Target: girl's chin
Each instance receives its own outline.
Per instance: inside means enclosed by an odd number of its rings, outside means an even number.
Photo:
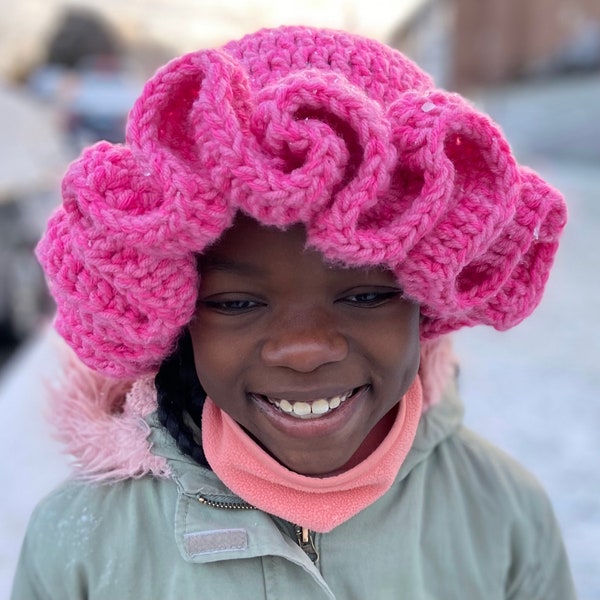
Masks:
[[[346,471],[352,467],[352,458],[329,459],[325,460],[320,456],[317,460],[313,455],[309,458],[286,459],[282,460],[279,458],[275,457],[278,462],[291,471],[307,477],[324,478],[336,476]]]

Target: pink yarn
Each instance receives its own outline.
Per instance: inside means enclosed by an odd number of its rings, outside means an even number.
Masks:
[[[195,257],[220,236],[240,210],[263,223],[283,228],[299,221],[306,225],[309,244],[329,259],[345,265],[386,265],[393,270],[408,295],[421,304],[423,340],[466,326],[487,324],[503,330],[523,320],[538,305],[567,215],[562,196],[529,170],[518,166],[499,128],[458,95],[435,89],[430,78],[398,52],[376,42],[341,32],[297,27],[261,31],[221,48],[190,53],[169,63],[150,80],[129,115],[126,146],[97,143],[72,164],[63,181],[63,205],[52,218],[37,251],[57,303],[56,327],[87,365],[109,376],[130,377],[155,371],[193,315],[199,282]]]

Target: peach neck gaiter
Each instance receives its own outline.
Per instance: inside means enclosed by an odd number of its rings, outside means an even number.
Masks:
[[[207,398],[204,406],[202,420],[202,443],[207,460],[215,473],[228,488],[247,502],[268,513],[317,532],[327,532],[349,519],[381,497],[391,486],[413,442],[422,410],[422,389],[418,376],[400,402],[395,420],[386,437],[365,460],[339,474],[324,478],[307,476],[291,471],[279,463],[264,450],[230,417]]]

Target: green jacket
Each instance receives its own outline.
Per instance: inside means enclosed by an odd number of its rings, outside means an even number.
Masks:
[[[167,600],[171,599],[386,600],[571,600],[575,594],[559,530],[549,501],[537,482],[510,458],[462,426],[462,407],[456,397],[447,399],[424,414],[413,447],[389,492],[355,517],[326,534],[312,534],[303,551],[293,525],[249,507],[225,488],[216,476],[182,455],[153,415],[149,418],[154,453],[167,457],[172,478],[145,477],[108,484],[67,483],[40,504],[31,519],[14,584],[12,600]]]

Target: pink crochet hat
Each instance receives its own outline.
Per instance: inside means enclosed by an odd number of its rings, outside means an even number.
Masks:
[[[53,216],[37,251],[57,305],[56,328],[89,367],[107,375],[122,377],[154,372],[194,314],[199,280],[196,257],[228,228],[239,210],[263,223],[284,228],[296,222],[305,223],[309,244],[331,260],[346,265],[385,265],[394,271],[406,294],[421,304],[423,340],[463,327],[483,323],[505,330],[523,320],[539,302],[567,216],[562,197],[531,170],[518,166],[499,128],[459,96],[435,88],[430,78],[400,53],[374,41],[341,32],[294,27],[257,31],[220,49],[202,50],[171,61],[148,82],[129,116],[126,145],[96,144],[71,165],[63,181],[63,204]]]

